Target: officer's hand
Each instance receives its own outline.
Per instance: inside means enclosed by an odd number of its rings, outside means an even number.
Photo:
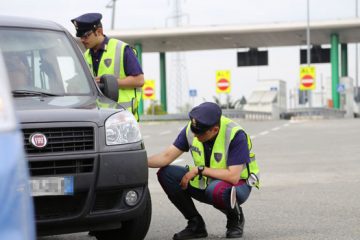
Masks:
[[[96,79],[95,80],[98,85],[100,82],[100,78],[102,77],[98,76],[94,78]]]
[[[192,168],[191,170],[184,175],[180,183],[180,185],[183,190],[187,189],[189,181],[193,179],[198,173],[198,169],[196,168]]]

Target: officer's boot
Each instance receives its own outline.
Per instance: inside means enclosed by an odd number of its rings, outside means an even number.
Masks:
[[[202,215],[200,215],[193,217],[194,218],[188,220],[188,223],[185,229],[175,234],[174,233],[173,239],[176,240],[182,240],[189,239],[202,238],[207,237],[208,234],[207,233],[205,223],[201,216]]]
[[[243,230],[245,222],[245,220],[242,209],[239,205],[239,207],[238,209],[234,208],[236,209],[226,211],[227,221],[226,229],[227,228],[226,234],[226,238],[241,238],[243,234]]]

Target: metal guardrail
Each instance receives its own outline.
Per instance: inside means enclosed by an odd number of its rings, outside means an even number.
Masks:
[[[282,119],[300,118],[315,119],[344,118],[345,114],[345,111],[336,109],[328,108],[317,107],[315,108],[301,108],[291,109],[286,112],[280,113],[280,116],[275,116],[275,114],[268,112],[248,111],[232,109],[223,109],[223,115],[232,118],[239,118],[251,120],[272,120],[281,118]],[[143,115],[140,117],[141,121],[184,121],[189,120],[188,113],[181,113],[177,114],[153,115]]]
[[[232,109],[223,109],[223,115],[230,118],[240,118],[252,120],[271,120],[272,118],[272,113],[270,112],[263,112],[247,111]],[[172,121],[189,120],[188,113],[178,113],[180,114],[176,114],[154,115],[142,115],[140,118],[141,121]]]
[[[332,118],[344,118],[346,112],[343,110],[328,108],[320,107],[316,107],[314,108],[305,108],[291,109],[284,113],[283,114],[285,119],[296,118],[327,118],[325,119]]]

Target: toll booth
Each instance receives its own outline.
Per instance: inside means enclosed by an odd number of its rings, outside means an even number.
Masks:
[[[281,113],[286,112],[287,108],[286,87],[286,82],[282,80],[272,79],[264,79],[262,80],[258,80],[258,83],[254,90],[251,94],[246,105],[244,106],[244,110],[247,111],[260,112],[264,112],[271,113],[273,119],[279,119]]]
[[[345,110],[345,117],[348,118],[353,118],[354,116],[354,112],[359,110],[354,108],[358,105],[355,103],[354,94],[353,79],[349,77],[340,77],[340,82],[337,88],[338,93],[339,91],[340,97],[340,108],[341,110]]]

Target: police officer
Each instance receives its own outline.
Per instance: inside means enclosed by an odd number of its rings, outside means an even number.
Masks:
[[[249,137],[237,123],[223,116],[220,108],[216,103],[206,102],[192,109],[189,114],[190,120],[186,127],[181,131],[174,143],[162,152],[149,157],[148,166],[154,168],[160,168],[158,172],[158,180],[170,200],[184,216],[188,221],[186,228],[172,236],[175,240],[207,237],[205,222],[195,207],[192,198],[211,205],[225,213],[227,218],[226,233],[226,238],[235,238],[242,237],[245,220],[240,205],[246,201],[249,196],[253,186],[259,187],[259,169],[253,153],[250,152],[252,145]],[[194,160],[194,167],[170,165],[174,160],[189,150]],[[232,209],[230,198],[231,190],[234,186],[236,191],[237,206]]]
[[[127,44],[119,40],[110,38],[104,35],[101,20],[103,16],[99,13],[87,13],[71,20],[76,29],[76,36],[80,38],[81,41],[87,50],[84,54],[85,59],[97,80],[95,81],[99,82],[102,75],[107,74],[112,74],[116,76],[119,88],[119,97],[118,102],[123,106],[133,113],[135,117],[139,120],[138,111],[138,107],[141,97],[141,88],[144,83],[144,78],[142,69],[132,48]]]

